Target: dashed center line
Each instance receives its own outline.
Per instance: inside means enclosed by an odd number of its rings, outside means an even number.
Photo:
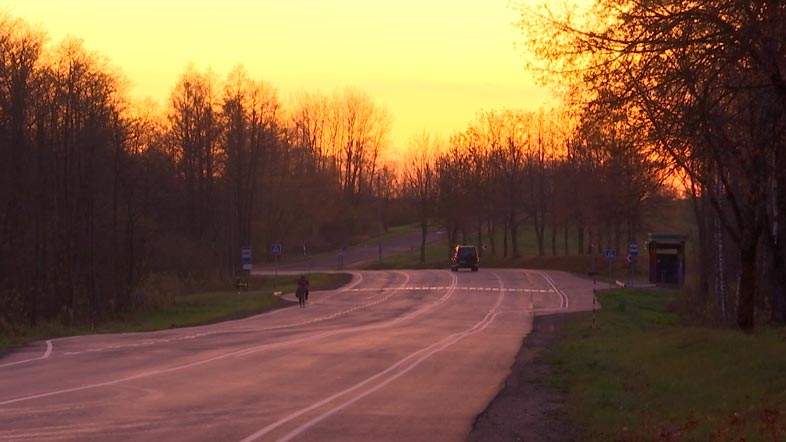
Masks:
[[[503,292],[550,293],[555,291],[551,289],[538,289],[516,288],[483,287],[462,287],[458,286],[453,289],[459,291],[480,291]],[[346,291],[351,292],[366,292],[373,291],[378,292],[390,290],[411,291],[427,291],[446,290],[451,287],[416,286],[411,287],[391,288],[371,288],[351,289]]]

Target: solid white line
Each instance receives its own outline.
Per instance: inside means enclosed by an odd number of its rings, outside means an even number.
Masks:
[[[423,308],[385,323],[331,331],[291,340],[245,348],[186,364],[173,367],[145,372],[122,378],[103,382],[19,397],[10,400],[0,401],[0,406],[75,392],[96,388],[116,385],[126,382],[195,367],[233,356],[241,356],[273,348],[288,346],[294,343],[304,342],[330,336],[341,333],[346,333],[388,326],[422,314],[448,299],[452,289],[435,302]],[[377,301],[359,306],[359,308],[374,305],[389,299],[395,292],[394,290],[391,294]],[[455,287],[456,281],[455,275],[451,275],[453,279],[452,287]],[[407,273],[400,272],[407,277],[406,284],[410,277]],[[357,308],[353,308],[339,313],[343,314]],[[51,348],[48,348],[46,358],[51,352]]]
[[[46,341],[47,348],[44,354],[40,357],[23,360],[18,361],[4,364],[0,364],[0,368],[12,366],[30,362],[41,360],[49,358],[52,353],[53,349],[53,345],[51,339]]]
[[[452,334],[435,343],[414,352],[382,371],[360,382],[349,388],[328,397],[296,412],[259,430],[251,435],[241,440],[241,442],[249,442],[254,441],[284,424],[302,415],[327,404],[340,397],[352,392],[400,367],[412,359],[417,358],[412,364],[366,391],[343,402],[291,431],[286,435],[278,440],[278,442],[285,442],[290,440],[317,423],[327,418],[350,405],[378,390],[407,373],[438,352],[445,349],[466,337],[479,332],[483,330],[493,322],[504,297],[504,293],[500,292],[496,303],[483,319],[470,328],[462,332]],[[451,274],[453,278],[453,282],[447,293],[437,302],[442,302],[448,298],[456,288],[457,277]],[[498,275],[494,273],[495,277],[502,283]]]
[[[169,338],[156,338],[120,345],[116,345],[86,349],[79,351],[65,352],[64,354],[69,356],[84,353],[98,352],[115,349],[130,348],[139,347],[145,345],[154,345],[212,336],[223,334],[232,334],[253,332],[270,331],[300,326],[324,320],[333,319],[338,316],[351,312],[362,306],[360,306],[340,312],[306,321],[301,321],[296,323],[284,324],[271,327],[239,329],[232,330],[224,329],[215,330]],[[357,277],[351,283],[345,286],[346,288],[341,288],[334,290],[338,293],[353,290],[347,289],[357,285],[363,281],[363,275],[357,272],[348,272]],[[225,322],[225,324],[237,323],[257,319],[258,314],[247,318]],[[268,315],[286,311],[286,309],[280,309],[265,313]],[[44,358],[38,358],[19,362],[28,362],[42,359]],[[409,275],[402,272],[394,272],[402,274],[409,280]],[[314,302],[315,305],[321,302]],[[365,305],[372,305],[373,303]]]
[[[548,275],[544,273],[540,272],[535,272],[546,280],[547,284],[560,296],[560,310],[567,310],[569,306],[569,298],[566,294],[556,287],[556,285],[552,278]]]

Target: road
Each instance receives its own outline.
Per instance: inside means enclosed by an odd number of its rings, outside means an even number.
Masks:
[[[590,309],[592,304],[592,283],[565,273],[514,269],[482,269],[478,273],[441,270],[399,271],[353,271],[353,282],[335,291],[313,292],[308,308],[291,307],[236,321],[150,333],[87,336],[59,339],[31,346],[0,359],[0,441],[158,441],[464,441],[476,416],[483,411],[501,388],[523,340],[531,328],[533,315]]]
[[[312,255],[305,259],[299,256],[294,259],[282,255],[277,266],[271,263],[254,265],[254,273],[267,273],[274,272],[276,267],[281,271],[286,272],[320,271],[352,268],[384,258],[405,253],[418,254],[421,240],[421,231],[411,231],[406,233],[357,245],[347,246],[337,251]],[[431,243],[446,240],[445,232],[437,230],[430,230],[427,235],[426,242]],[[445,263],[448,264],[448,249],[446,244],[445,253]]]

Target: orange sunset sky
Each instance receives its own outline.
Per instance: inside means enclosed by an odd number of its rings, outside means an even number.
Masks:
[[[190,62],[201,70],[209,67],[221,77],[237,64],[243,64],[251,76],[276,85],[282,100],[299,91],[321,91],[327,93],[350,86],[368,93],[377,104],[386,107],[394,117],[390,143],[397,149],[404,147],[413,135],[425,129],[444,138],[471,122],[478,111],[505,108],[538,109],[549,102],[548,93],[534,83],[514,42],[521,40],[513,24],[518,16],[507,0],[218,0],[119,0],[0,0],[0,5],[10,13],[44,29],[54,43],[69,35],[83,39],[87,48],[107,56],[130,80],[132,97],[150,97],[164,105],[174,84]]]

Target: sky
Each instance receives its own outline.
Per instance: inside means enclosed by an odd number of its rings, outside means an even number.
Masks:
[[[466,127],[481,110],[509,108],[537,109],[550,102],[546,89],[538,87],[524,67],[523,58],[513,44],[521,38],[513,25],[518,16],[505,0],[119,0],[0,0],[0,7],[46,31],[54,44],[69,35],[83,39],[86,48],[104,54],[130,80],[132,97],[151,98],[164,105],[177,80],[190,63],[200,70],[209,69],[222,76],[241,63],[252,78],[264,80],[277,87],[283,102],[296,93],[320,91],[328,94],[351,86],[368,94],[378,105],[386,107],[393,116],[391,139],[393,149],[405,148],[414,135],[425,130],[443,138]]]

